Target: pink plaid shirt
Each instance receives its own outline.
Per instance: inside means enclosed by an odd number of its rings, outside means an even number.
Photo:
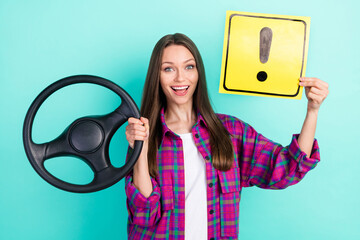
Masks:
[[[297,135],[294,135],[289,146],[284,147],[266,138],[257,132],[249,125],[234,117],[221,114],[217,115],[230,134],[234,149],[234,163],[232,168],[225,172],[213,168],[209,138],[209,133],[205,122],[199,113],[197,122],[192,128],[192,134],[197,148],[203,157],[206,165],[208,240],[238,239],[239,204],[243,187],[257,186],[261,188],[272,189],[283,189],[300,181],[308,171],[314,168],[320,160],[318,144],[314,141],[312,152],[310,157],[300,150],[297,141]],[[125,190],[127,195],[128,221],[128,239],[184,239],[185,227],[185,180],[183,151],[181,138],[166,126],[164,116],[164,109],[161,113],[162,129],[162,141],[158,150],[157,159],[159,170],[159,174],[156,179],[152,178],[153,192],[147,199],[133,186],[131,172],[126,178]]]

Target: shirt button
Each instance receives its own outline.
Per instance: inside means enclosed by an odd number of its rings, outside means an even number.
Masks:
[[[214,210],[210,210],[210,214],[213,214],[214,212]]]
[[[209,156],[206,156],[205,158],[207,161],[210,160]]]
[[[199,134],[195,134],[195,137],[198,138],[199,138]]]
[[[210,238],[210,240],[215,240],[215,238]]]
[[[208,185],[210,188],[213,187],[213,183],[209,183]]]

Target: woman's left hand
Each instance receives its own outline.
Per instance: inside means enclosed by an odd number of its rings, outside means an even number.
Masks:
[[[317,78],[302,77],[301,79],[300,77],[300,81],[299,85],[305,87],[305,93],[308,100],[308,111],[318,111],[320,107],[320,106],[327,96],[329,92],[328,87],[328,83],[325,82]]]

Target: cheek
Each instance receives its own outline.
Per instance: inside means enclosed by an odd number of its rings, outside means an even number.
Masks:
[[[160,73],[160,84],[163,86],[169,85],[172,81],[174,78],[174,73]]]
[[[188,79],[194,83],[198,81],[198,72],[196,71],[190,71],[192,72],[188,72],[187,75],[187,79]]]
[[[160,87],[162,91],[165,96],[169,95],[169,90],[168,85],[166,79],[162,78],[160,80]]]

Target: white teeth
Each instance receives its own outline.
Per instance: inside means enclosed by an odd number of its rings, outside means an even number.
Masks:
[[[171,87],[175,90],[184,90],[188,88],[190,86],[186,86],[182,87]]]

